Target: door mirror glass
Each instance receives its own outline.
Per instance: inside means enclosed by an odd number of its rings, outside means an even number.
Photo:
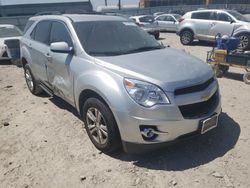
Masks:
[[[66,53],[70,54],[73,53],[73,48],[69,46],[66,42],[53,42],[55,43],[51,43],[50,48],[52,52],[59,53]]]

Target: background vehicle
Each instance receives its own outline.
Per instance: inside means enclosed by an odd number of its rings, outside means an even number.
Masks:
[[[217,126],[218,117],[221,111],[219,90],[218,83],[210,66],[200,60],[180,51],[162,46],[154,38],[150,36],[133,22],[117,16],[93,15],[66,15],[47,15],[30,18],[31,25],[21,40],[22,64],[27,85],[31,93],[38,95],[44,90],[52,96],[56,95],[62,98],[77,109],[84,122],[86,130],[92,143],[100,150],[104,152],[109,152],[119,149],[122,145],[124,150],[130,152],[139,152],[146,148],[151,149],[167,142],[192,134],[203,134]]]
[[[157,12],[152,15],[155,17],[166,13],[164,12]]]
[[[175,31],[176,33],[179,24],[179,20],[181,17],[181,15],[175,14],[163,14],[161,15],[156,17],[155,19],[158,23],[161,30],[162,31]]]
[[[129,18],[131,19],[139,26],[144,30],[155,37],[157,39],[159,39],[160,35],[160,30],[157,20],[156,22],[154,16],[148,15],[141,15],[139,16],[134,16]]]
[[[215,41],[215,36],[219,33],[222,35],[235,36],[240,37],[241,41],[239,48],[246,50],[250,48],[250,24],[248,19],[239,13],[235,11],[231,10],[197,10],[199,11],[194,11],[186,13],[181,19],[177,34],[180,35],[180,40],[182,44],[187,45],[192,43],[194,39],[202,40],[207,41]]]
[[[19,41],[22,34],[22,33],[16,26],[10,25],[0,25],[0,60],[12,60],[14,61],[20,59],[20,52]]]

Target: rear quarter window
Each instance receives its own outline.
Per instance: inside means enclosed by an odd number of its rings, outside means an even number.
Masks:
[[[31,20],[29,20],[26,25],[24,29],[24,33],[26,33],[28,29],[32,26],[35,21]]]

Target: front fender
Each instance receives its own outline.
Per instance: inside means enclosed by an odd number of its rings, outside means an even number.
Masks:
[[[80,96],[82,92],[86,90],[90,90],[96,93],[102,97],[109,106],[109,107],[112,111],[119,110],[122,108],[125,108],[126,105],[125,102],[124,95],[126,91],[123,85],[123,77],[110,71],[111,72],[107,72],[100,70],[92,70],[87,72],[86,72],[78,77],[75,82],[75,95],[76,107],[79,113],[80,111]]]

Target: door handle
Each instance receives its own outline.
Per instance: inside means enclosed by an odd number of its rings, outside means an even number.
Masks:
[[[53,62],[51,61],[52,59],[52,58],[50,54],[48,53],[46,53],[45,56],[47,59],[48,61]]]

